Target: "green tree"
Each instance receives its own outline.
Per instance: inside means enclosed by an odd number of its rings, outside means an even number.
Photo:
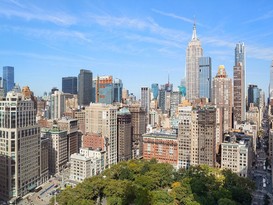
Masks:
[[[236,205],[236,202],[230,199],[226,198],[222,198],[218,200],[218,205]]]
[[[149,191],[147,189],[140,186],[135,186],[135,197],[136,195],[135,202],[134,200],[135,205],[149,205],[151,204],[151,200]]]
[[[57,196],[57,202],[61,205],[71,205],[78,204],[83,205],[88,204],[92,205],[101,202],[104,198],[109,205],[123,205],[127,204],[144,205],[160,204],[206,205],[213,205],[217,204],[222,205],[246,205],[251,203],[251,194],[255,188],[255,184],[248,179],[240,177],[229,170],[222,170],[209,167],[205,165],[199,166],[193,166],[186,170],[181,169],[176,172],[170,164],[159,163],[155,160],[145,161],[147,160],[132,160],[119,163],[104,171],[101,175],[86,179],[74,188],[67,188]],[[50,203],[53,204],[53,199]]]
[[[131,182],[127,180],[115,180],[111,179],[109,180],[108,180],[106,185],[103,191],[104,195],[108,198],[111,198],[112,202],[113,200],[113,204],[115,204],[114,202],[116,202],[123,204],[127,204],[129,201],[133,201],[134,199],[134,191],[132,182]]]
[[[166,191],[160,190],[155,190],[157,191],[153,191],[149,194],[151,194],[151,204],[154,205],[168,205],[173,204],[174,200],[173,197],[170,196]]]
[[[141,175],[143,176],[138,176],[135,180],[135,184],[144,188],[148,190],[154,190],[159,187],[159,178],[158,174],[157,177],[148,176],[146,175]]]

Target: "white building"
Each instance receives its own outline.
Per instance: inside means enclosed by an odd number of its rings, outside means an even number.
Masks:
[[[105,170],[105,169],[107,166],[107,153],[105,151],[99,150],[93,150],[89,148],[80,148],[80,154],[88,158],[91,158],[96,165],[95,170],[96,168],[96,174],[98,174]]]
[[[251,143],[254,152],[256,152],[256,146],[257,142],[256,144],[258,133],[258,131],[257,124],[252,122],[246,122],[241,124],[237,124],[235,121],[234,128],[234,129],[239,130],[243,132],[247,135],[252,138],[252,145]]]
[[[95,167],[96,165],[92,159],[83,155],[78,153],[75,153],[70,156],[70,163],[71,165],[70,170],[70,174],[69,178],[74,181],[81,182],[86,178],[96,175]]]
[[[50,119],[58,119],[62,118],[63,115],[66,110],[66,100],[70,98],[74,98],[74,94],[64,93],[61,91],[55,91],[52,95],[51,93],[50,102],[50,112],[51,116]]]
[[[223,168],[229,169],[235,173],[242,177],[248,177],[251,166],[252,153],[252,149],[249,141],[242,139],[237,141],[235,136],[232,136],[229,141],[226,141],[221,144],[222,149],[221,150],[221,168],[225,169]]]

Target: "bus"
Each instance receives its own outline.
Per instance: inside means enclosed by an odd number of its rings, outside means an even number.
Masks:
[[[40,185],[39,187],[35,188],[36,189],[33,191],[38,192],[43,189],[42,188]]]

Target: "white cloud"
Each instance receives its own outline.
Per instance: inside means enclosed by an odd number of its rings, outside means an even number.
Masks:
[[[169,17],[176,19],[178,19],[188,23],[193,24],[195,20],[182,16],[171,13],[164,12],[156,9],[152,9],[152,11],[161,15]],[[197,25],[204,27],[205,27],[204,25],[198,22],[196,22],[196,26]]]
[[[182,31],[166,28],[159,25],[151,18],[147,18],[143,20],[141,19],[132,18],[126,17],[118,17],[107,15],[102,16],[94,15],[90,15],[89,17],[91,21],[95,22],[97,24],[106,28],[113,29],[115,29],[122,34],[121,29],[119,28],[124,28],[124,30],[130,30],[142,32],[146,32],[146,34],[140,38],[138,35],[138,39],[141,41],[149,41],[150,43],[155,42],[153,43],[158,43],[159,41],[163,42],[163,40],[166,45],[167,41],[172,41],[168,44],[172,44],[176,46],[178,44],[188,40],[190,35],[186,34]],[[149,34],[153,35],[153,37],[147,37],[148,33]],[[160,39],[158,40],[155,39]]]
[[[179,16],[175,14],[171,13],[167,13],[156,9],[152,9],[152,11],[161,15],[170,17],[181,20],[185,22],[193,24],[194,22],[194,20],[181,16]]]
[[[78,20],[73,16],[69,15],[62,11],[54,11],[56,12],[46,11],[32,5],[23,5],[14,0],[10,0],[8,1],[12,4],[7,6],[5,5],[1,5],[0,11],[0,15],[10,18],[15,17],[23,19],[27,21],[35,20],[39,21],[48,22],[58,25],[67,26],[75,24]]]
[[[256,18],[245,21],[244,23],[250,23],[257,22],[262,20],[266,20],[272,18],[273,18],[273,10],[270,11]]]

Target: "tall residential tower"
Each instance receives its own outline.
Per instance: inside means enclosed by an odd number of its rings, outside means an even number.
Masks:
[[[245,48],[244,43],[237,43],[235,49],[235,63],[233,76],[233,80],[234,92],[233,91],[234,97],[234,121],[240,122],[245,120],[246,105],[245,86],[245,77],[246,61]]]

